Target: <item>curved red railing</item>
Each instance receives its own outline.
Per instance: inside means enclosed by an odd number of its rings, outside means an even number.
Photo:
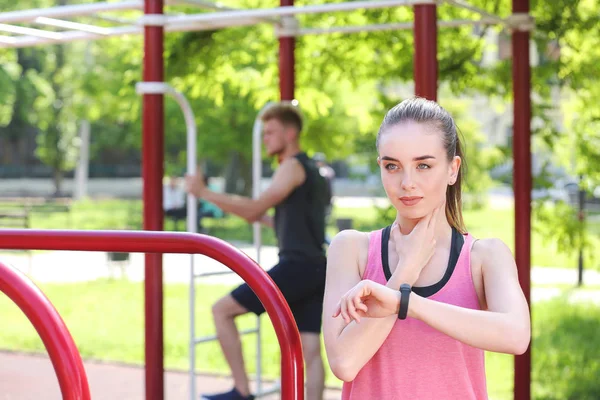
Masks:
[[[67,250],[84,251],[202,254],[222,263],[240,276],[250,287],[262,302],[276,332],[281,352],[281,394],[283,400],[302,400],[304,396],[304,385],[303,381],[304,369],[300,335],[288,304],[279,290],[268,274],[249,257],[241,251],[223,240],[200,234],[172,232],[137,231],[15,230],[0,230],[0,248],[5,249]]]
[[[90,393],[86,373],[78,350],[67,328],[59,314],[45,295],[32,281],[19,271],[0,262],[0,291],[6,294],[26,315],[40,336],[47,350],[57,376],[63,399],[68,400],[90,400]]]

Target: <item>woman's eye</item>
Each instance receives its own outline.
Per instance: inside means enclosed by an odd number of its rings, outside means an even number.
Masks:
[[[397,165],[393,164],[386,164],[384,167],[385,169],[390,170],[396,170],[398,168]]]
[[[428,169],[431,167],[427,164],[422,163],[417,166],[417,169]]]

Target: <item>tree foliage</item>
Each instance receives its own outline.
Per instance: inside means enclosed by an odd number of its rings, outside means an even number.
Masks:
[[[125,154],[141,147],[141,97],[135,93],[135,85],[142,77],[143,41],[141,36],[128,36],[93,42],[15,50],[0,49],[0,129],[17,138],[24,129],[38,131],[39,158],[57,170],[71,169],[77,144],[75,134],[79,119],[92,121],[92,157],[107,149]],[[411,29],[351,34],[308,35],[297,38],[296,61],[296,96],[308,123],[302,142],[309,152],[323,151],[331,158],[341,158],[373,148],[374,134],[387,108],[407,95],[394,89],[411,83],[413,74],[413,34]],[[278,41],[271,24],[218,30],[167,34],[165,40],[166,80],[188,97],[195,111],[198,128],[198,155],[220,169],[238,159],[238,176],[249,169],[251,127],[257,112],[265,103],[278,99]],[[558,0],[553,2],[532,1],[532,13],[537,23],[532,39],[541,56],[532,76],[536,136],[550,149],[565,148],[564,141],[569,140],[577,159],[576,171],[586,173],[591,185],[598,180],[597,112],[596,108],[599,92],[594,83],[598,77],[598,4],[593,0]],[[484,62],[484,55],[496,46],[483,39],[490,32],[508,35],[499,27],[467,26],[457,28],[439,28],[438,53],[441,102],[450,106],[456,96],[464,98],[477,93],[507,101],[511,95],[511,59],[490,63]],[[301,25],[318,28],[337,26],[411,22],[414,14],[409,6],[383,9],[297,16]],[[185,127],[179,108],[172,100],[165,99],[166,157],[168,170],[179,171],[184,167]],[[474,185],[485,181],[485,169],[499,157],[495,150],[486,150],[490,157],[471,157],[472,191],[482,190]],[[510,2],[505,0],[470,0],[471,4],[504,17],[510,15]],[[470,11],[444,4],[437,7],[439,20],[476,19],[476,15]],[[551,93],[554,86],[572,97],[561,99],[565,120],[564,131],[557,129],[552,114],[557,107]],[[56,5],[56,0],[25,0],[17,3],[0,0],[3,11]],[[471,152],[484,152],[483,138],[477,135],[477,127],[463,124]],[[241,0],[223,2],[227,5],[240,8],[277,7],[278,1]],[[169,6],[166,10],[177,12],[199,12],[188,6]],[[139,14],[122,12],[119,17],[135,19]],[[299,6],[315,3],[308,0],[297,0]],[[56,65],[61,58],[65,65]],[[95,19],[94,23],[109,24]]]

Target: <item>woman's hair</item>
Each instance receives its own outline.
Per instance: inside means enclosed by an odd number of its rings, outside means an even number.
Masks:
[[[466,229],[463,220],[462,211],[461,187],[463,171],[465,167],[465,161],[460,141],[457,133],[458,129],[452,117],[445,109],[435,102],[421,98],[416,97],[403,101],[388,111],[384,118],[377,135],[376,144],[378,150],[379,148],[380,138],[388,129],[401,123],[410,121],[418,123],[429,124],[439,130],[442,136],[443,144],[447,155],[448,161],[452,161],[455,156],[459,156],[462,160],[461,167],[458,172],[456,182],[452,185],[448,185],[446,193],[446,208],[445,213],[450,225],[462,233],[466,233]]]

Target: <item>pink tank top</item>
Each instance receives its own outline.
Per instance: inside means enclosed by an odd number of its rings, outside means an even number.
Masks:
[[[484,351],[465,344],[448,336],[413,318],[397,320],[389,335],[371,359],[361,370],[353,381],[343,383],[342,400],[366,400],[370,399],[385,400],[405,399],[416,400],[474,400],[487,399],[487,395],[484,358]],[[473,237],[467,233],[455,267],[449,279],[441,289],[427,298],[437,301],[472,309],[480,309],[471,273],[470,262],[470,252],[473,242]],[[368,261],[363,278],[383,284],[387,283],[382,261],[381,243],[383,230],[370,233]]]

